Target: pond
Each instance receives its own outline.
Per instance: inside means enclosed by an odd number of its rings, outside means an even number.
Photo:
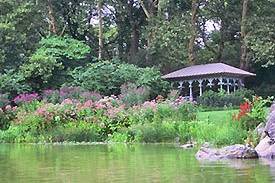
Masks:
[[[0,144],[0,182],[4,182],[15,183],[19,182],[23,183],[38,182],[52,182],[56,183],[67,182],[85,183],[86,182],[117,182],[121,183],[136,182],[173,182],[200,183],[209,182],[213,183],[230,182],[275,182],[275,161],[259,160],[242,160],[211,162],[201,162],[195,159],[195,150],[183,150],[171,145],[147,144],[124,145],[126,144],[98,145],[42,145],[22,144],[18,145],[6,144]]]

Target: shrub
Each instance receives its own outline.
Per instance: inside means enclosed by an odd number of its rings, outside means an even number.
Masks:
[[[240,89],[233,93],[227,94],[226,94],[224,90],[223,90],[219,92],[215,92],[211,90],[204,92],[202,96],[198,97],[198,104],[199,104],[204,107],[223,107],[228,106],[226,107],[235,106],[239,106],[243,101],[244,103],[244,98],[251,98],[251,97],[254,92],[251,90],[244,89]]]
[[[186,102],[179,105],[178,110],[179,119],[183,120],[184,121],[191,121],[196,119],[197,115],[197,110],[196,106],[192,103],[188,102]]]
[[[1,130],[5,130],[9,128],[10,125],[12,120],[15,118],[16,114],[16,109],[17,109],[16,107],[12,107],[9,105],[8,105],[2,110],[0,107],[0,128]]]
[[[10,100],[9,102],[8,95],[6,94],[0,94],[0,108],[2,108],[9,104]]]
[[[172,100],[173,101],[179,98],[180,96],[179,95],[179,91],[177,90],[172,90],[168,93],[167,98],[168,100]]]
[[[100,62],[94,63],[85,67],[81,67],[77,68],[70,73],[71,78],[72,76],[72,81],[67,83],[66,85],[73,86],[80,86],[88,90],[100,92],[100,93],[105,95],[109,95],[113,94],[118,95],[120,94],[120,88],[122,84],[129,83],[133,83],[139,86],[146,86],[151,88],[151,96],[158,94],[166,93],[169,89],[169,85],[167,81],[162,80],[160,72],[158,70],[151,68],[140,68],[130,64],[124,64],[113,61],[104,61]]]
[[[52,104],[60,103],[66,99],[70,99],[79,101],[84,102],[89,101],[87,100],[97,101],[101,99],[102,97],[99,93],[95,92],[91,92],[82,88],[78,87],[63,87],[58,90],[50,90],[50,89],[42,91],[42,99],[47,102],[54,103]]]
[[[136,105],[140,105],[145,102],[145,101],[149,99],[150,91],[151,90],[147,87],[138,87],[134,84],[125,84],[121,86],[121,93],[119,97],[126,106],[129,107]]]
[[[39,100],[39,95],[36,93],[23,93],[25,94],[20,94],[13,99],[14,102],[18,105],[23,105],[27,103],[30,103],[34,101]]]
[[[134,125],[130,127],[130,133],[134,135],[134,141],[139,142],[151,143],[156,142],[174,142],[176,137],[177,137],[177,132],[176,127],[174,123],[166,122],[162,123],[153,123],[141,125],[140,124]]]
[[[252,130],[256,128],[259,124],[266,121],[267,113],[267,108],[266,110],[267,105],[271,104],[273,99],[273,97],[265,99],[264,99],[261,97],[253,96],[252,101],[251,101],[247,99],[245,100],[247,101],[240,105],[240,108],[239,113],[234,115],[233,118],[238,121],[240,121],[244,128],[245,128],[248,130]]]
[[[46,135],[50,136],[51,141],[54,142],[65,142],[63,141],[72,142],[97,142],[105,139],[101,139],[98,126],[95,125],[91,123],[88,123],[79,121],[78,123],[69,123],[63,126],[59,126],[56,128],[47,133]]]
[[[128,133],[126,132],[123,133],[115,132],[110,136],[109,135],[108,141],[110,142],[114,142],[125,143],[131,140],[129,139],[130,137]]]
[[[177,117],[177,113],[175,108],[174,108],[168,104],[164,103],[162,103],[157,105],[157,110],[155,112],[155,117],[154,121],[156,122],[160,122],[164,120],[164,119],[171,118],[169,119],[173,118],[172,119]]]

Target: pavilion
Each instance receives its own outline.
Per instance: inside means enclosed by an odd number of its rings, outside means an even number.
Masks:
[[[216,85],[218,85],[222,91],[225,85],[228,95],[233,89],[234,93],[238,88],[244,87],[244,78],[251,76],[257,76],[254,74],[228,65],[223,63],[210,63],[212,64],[196,65],[192,66],[181,69],[173,72],[166,75],[162,76],[162,78],[172,81],[177,82],[179,90],[183,89],[185,84],[187,84],[189,88],[189,94],[190,100],[193,100],[193,87],[198,87],[200,97],[203,93],[203,89],[207,87],[211,88]]]

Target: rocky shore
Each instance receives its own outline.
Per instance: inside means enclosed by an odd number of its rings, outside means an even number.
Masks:
[[[199,159],[215,160],[220,159],[244,159],[265,158],[275,158],[275,104],[273,104],[270,109],[269,116],[268,116],[266,125],[261,129],[257,129],[257,131],[260,135],[261,139],[258,145],[254,148],[250,147],[247,145],[243,145],[239,144],[228,146],[221,148],[214,148],[207,146],[203,145],[200,149],[196,154],[196,158]]]

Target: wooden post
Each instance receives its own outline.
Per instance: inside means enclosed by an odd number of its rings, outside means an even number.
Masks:
[[[233,79],[233,81],[234,93],[236,90],[236,79]]]
[[[200,92],[200,96],[202,96],[203,92],[203,80],[201,79],[198,80],[199,84]]]
[[[189,93],[190,101],[193,101],[193,99],[192,86],[193,80],[189,80],[191,81],[188,81],[189,85]]]
[[[220,76],[218,85],[220,85],[220,90],[222,91],[223,90],[223,86],[224,82],[223,84],[223,78],[221,77]]]
[[[211,89],[213,85],[213,83],[212,83],[214,79],[213,78],[209,78],[208,81],[210,82],[206,85],[209,86]]]
[[[230,87],[231,83],[230,85],[230,79],[229,78],[225,79],[227,80],[227,94],[230,94]]]

